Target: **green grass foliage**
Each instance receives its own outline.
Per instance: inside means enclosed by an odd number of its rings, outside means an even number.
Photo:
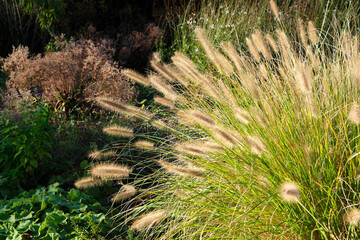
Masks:
[[[99,104],[109,110],[147,120],[154,126],[169,132],[170,137],[159,139],[150,150],[159,154],[155,161],[162,169],[149,178],[155,178],[156,185],[150,187],[142,185],[145,180],[141,179],[134,183],[140,193],[133,200],[138,203],[121,216],[128,216],[123,224],[129,224],[132,229],[143,232],[145,239],[356,239],[360,237],[359,161],[359,137],[360,111],[359,102],[360,68],[359,38],[354,28],[335,28],[330,32],[315,28],[313,22],[298,20],[293,27],[298,34],[285,34],[283,20],[279,19],[279,28],[270,33],[255,31],[246,38],[246,50],[225,40],[216,47],[210,43],[214,33],[197,27],[194,32],[201,56],[207,61],[206,65],[197,64],[182,52],[175,52],[170,64],[161,63],[159,54],[155,54],[150,63],[156,72],[144,77],[129,70],[123,71],[130,79],[154,87],[162,98],[155,102],[168,107],[171,118],[162,121],[150,113],[108,98],[98,98]],[[274,16],[280,13],[274,10]]]

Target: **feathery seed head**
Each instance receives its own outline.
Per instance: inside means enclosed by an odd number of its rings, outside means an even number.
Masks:
[[[110,200],[113,202],[120,202],[129,198],[135,195],[136,194],[136,190],[134,186],[130,185],[124,185],[120,188],[119,192],[115,194],[113,198]]]
[[[265,145],[259,137],[249,136],[248,135],[245,139],[246,143],[249,145],[251,151],[255,154],[259,155],[263,152],[267,152],[268,151],[266,146]]]
[[[97,98],[96,99],[97,103],[102,107],[103,107],[112,111],[124,114],[131,116],[136,117],[147,119],[151,119],[152,118],[151,114],[150,114],[144,110],[141,109],[121,102],[113,99],[103,97],[99,97]]]
[[[350,110],[348,118],[350,122],[354,123],[355,124],[360,124],[360,106],[359,104],[355,102],[352,106]]]
[[[166,84],[160,77],[153,74],[152,73],[149,77],[149,80],[152,86],[160,92],[164,94],[165,96],[173,101],[174,101],[178,100],[178,96],[170,85]]]
[[[216,127],[213,131],[214,136],[220,143],[225,145],[226,146],[231,148],[234,147],[239,144],[239,140],[237,139],[229,132],[219,128],[220,127]]]
[[[135,147],[146,150],[149,150],[154,148],[154,143],[151,142],[146,140],[138,140],[138,141],[134,143]]]
[[[176,144],[174,147],[175,150],[181,153],[186,153],[191,155],[203,157],[207,156],[208,153],[206,148],[204,148],[204,144],[203,143],[191,142],[184,142],[182,143]]]
[[[163,105],[163,106],[171,108],[171,109],[175,107],[175,106],[172,100],[168,99],[169,98],[161,97],[158,96],[154,98],[154,101],[159,104]]]
[[[166,211],[164,210],[157,210],[144,215],[135,221],[134,221],[130,227],[130,229],[138,231],[144,231],[148,230],[161,222],[166,216]]]
[[[300,38],[301,41],[304,47],[308,46],[307,45],[307,40],[306,33],[304,27],[303,22],[301,18],[298,18],[297,20],[298,30]]]
[[[268,47],[265,42],[262,33],[258,30],[256,30],[255,33],[252,34],[251,37],[255,46],[258,51],[262,53],[262,54],[265,58],[266,59],[270,59],[271,57],[271,55],[269,51]]]
[[[192,120],[193,122],[205,127],[210,127],[215,125],[216,123],[211,117],[197,110],[193,109],[194,110],[188,110],[183,112],[187,115],[187,118]]]
[[[98,150],[95,150],[91,151],[88,155],[88,156],[90,159],[99,160],[110,159],[108,158],[116,157],[117,155],[116,151],[113,150],[105,151],[102,152]]]
[[[348,225],[358,226],[360,222],[360,210],[357,208],[353,208],[349,210],[346,214],[345,219],[346,223],[350,224]]]
[[[195,167],[190,165],[186,166],[186,167],[171,163],[161,160],[156,161],[168,172],[174,174],[186,177],[190,177],[203,178],[204,176],[204,172],[198,168]]]
[[[103,184],[103,181],[100,181],[102,180],[91,177],[83,177],[85,178],[78,179],[74,184],[76,188],[81,189],[85,189],[90,187],[99,186]]]
[[[103,132],[107,134],[112,136],[127,137],[132,137],[134,136],[133,131],[133,129],[127,127],[123,127],[114,125],[115,126],[111,126],[103,128]]]
[[[95,160],[100,160],[101,158],[101,152],[98,150],[93,150],[88,154],[88,158]]]
[[[247,125],[248,124],[250,123],[251,119],[251,117],[247,111],[239,108],[235,108],[234,111],[234,116],[243,123]]]
[[[317,44],[318,40],[317,30],[316,29],[312,21],[309,21],[308,24],[308,32],[309,38],[311,42],[313,45]]]
[[[112,163],[104,163],[96,165],[90,169],[90,172],[92,176],[101,178],[102,179],[120,179],[127,178],[132,171],[132,169],[126,166],[121,165]]]
[[[296,184],[292,182],[287,182],[283,183],[280,189],[280,194],[283,200],[290,203],[295,203],[299,201],[301,194],[297,184]]]
[[[152,57],[152,60],[150,60],[150,64],[152,68],[156,71],[168,81],[170,82],[174,82],[174,77],[165,69],[163,65],[160,61],[161,60],[160,55],[159,53],[154,53]]]
[[[196,36],[198,41],[201,45],[205,51],[209,59],[213,62],[220,72],[224,72],[226,76],[227,75],[230,75],[233,71],[232,65],[228,62],[228,61],[219,51],[214,48],[207,38],[205,33],[203,29],[198,27],[196,29]]]
[[[261,59],[259,54],[254,45],[253,44],[252,40],[248,38],[246,38],[246,43],[248,47],[250,53],[254,59],[255,60],[258,62],[260,62],[260,58]]]
[[[359,89],[360,87],[360,56],[357,56],[354,62],[353,68],[354,67],[353,71],[353,75],[354,83],[355,87]]]
[[[275,17],[276,20],[279,21],[280,21],[279,12],[278,7],[274,0],[270,0],[270,8]]]
[[[308,66],[305,65],[305,63],[301,63],[300,61],[297,62],[296,71],[296,75],[298,87],[304,94],[308,94],[311,93],[312,89],[312,79],[311,72],[308,67]]]
[[[269,34],[266,34],[266,38],[270,46],[275,53],[278,53],[279,49],[278,50],[277,44],[273,37]]]
[[[132,80],[145,86],[149,86],[150,84],[147,78],[144,76],[140,74],[133,70],[129,69],[123,69],[121,72],[122,74],[131,80]]]
[[[259,176],[257,179],[260,185],[261,185],[266,188],[270,187],[270,183],[268,179],[262,176]]]

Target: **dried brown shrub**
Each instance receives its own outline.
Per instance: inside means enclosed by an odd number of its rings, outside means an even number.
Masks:
[[[44,56],[29,56],[29,51],[27,47],[20,46],[16,48],[13,48],[13,52],[6,58],[2,59],[3,65],[2,70],[10,76],[8,83],[8,88],[16,88],[26,90],[36,87],[38,94],[41,94],[42,98],[55,104],[61,101],[75,100],[78,101],[88,101],[99,95],[103,96],[106,95],[126,102],[132,99],[134,95],[134,90],[129,81],[122,76],[117,65],[112,59],[115,52],[113,41],[109,39],[101,39],[95,42],[91,40],[81,39],[77,41],[71,40],[67,43],[63,45],[60,51],[45,53]]]
[[[124,66],[134,68],[141,68],[147,64],[149,58],[154,50],[155,42],[160,41],[162,34],[161,29],[153,24],[148,24],[143,32],[133,31],[129,34],[123,36],[119,36],[119,40],[117,44],[117,51],[116,58],[119,63]]]

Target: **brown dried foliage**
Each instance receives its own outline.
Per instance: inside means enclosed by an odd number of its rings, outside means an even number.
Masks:
[[[38,55],[34,56],[29,56],[29,51],[27,47],[20,46],[16,48],[13,48],[13,52],[6,58],[2,59],[3,65],[2,70],[10,76],[10,80],[7,87],[27,90],[32,87],[36,87],[42,98],[53,103],[63,100],[76,99],[76,101],[88,101],[99,95],[104,96],[110,96],[126,102],[132,99],[134,95],[134,90],[129,81],[122,76],[116,64],[112,59],[115,52],[112,41],[108,39],[101,39],[97,41],[82,39],[76,41],[71,40],[62,47],[60,51],[47,53],[43,56]]]

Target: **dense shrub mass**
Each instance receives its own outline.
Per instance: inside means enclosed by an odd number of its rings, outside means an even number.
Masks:
[[[85,194],[73,189],[68,192],[58,187],[58,184],[53,184],[46,188],[41,187],[28,192],[24,192],[10,200],[0,200],[0,235],[1,239],[60,239],[76,239],[80,240],[91,239],[104,239],[110,229],[113,228],[113,223],[108,216],[104,214],[105,208]],[[107,237],[115,237],[116,231]]]
[[[132,229],[143,232],[146,239],[270,239],[358,239],[360,235],[359,228],[359,163],[358,159],[360,113],[359,109],[360,65],[358,37],[345,29],[330,37],[317,29],[311,21],[305,24],[298,18],[299,41],[288,36],[281,27],[271,34],[256,30],[245,39],[247,47],[245,51],[229,42],[222,42],[219,50],[211,44],[205,31],[199,27],[195,29],[196,39],[210,67],[204,70],[181,52],[175,52],[171,64],[163,64],[156,53],[150,63],[157,72],[144,76],[130,70],[123,71],[126,76],[137,82],[154,87],[161,94],[155,102],[169,108],[172,117],[170,121],[163,121],[147,111],[107,97],[97,98],[98,104],[109,110],[149,121],[153,126],[169,131],[173,138],[172,144],[161,138],[147,150],[158,154],[157,162],[161,170],[153,176],[159,185],[142,190],[144,178],[134,184],[139,193],[133,200],[145,200],[124,214],[128,217],[124,224],[129,224]],[[276,20],[282,26],[279,10],[272,0],[270,6]],[[137,137],[151,138],[151,135],[133,134]],[[103,177],[113,172],[104,169]],[[93,166],[94,171],[104,165]]]
[[[127,102],[134,96],[134,91],[129,82],[122,77],[117,66],[111,59],[114,54],[113,41],[106,39],[102,39],[97,42],[90,40],[81,39],[76,41],[63,42],[63,46],[59,41],[59,51],[46,53],[43,57],[39,55],[35,56],[29,56],[29,51],[27,47],[21,46],[13,49],[13,53],[3,60],[2,70],[9,75],[8,87],[24,90],[36,89],[36,96],[51,102],[55,105],[58,103],[62,104],[73,101],[82,102],[90,100],[100,94],[105,94]]]

